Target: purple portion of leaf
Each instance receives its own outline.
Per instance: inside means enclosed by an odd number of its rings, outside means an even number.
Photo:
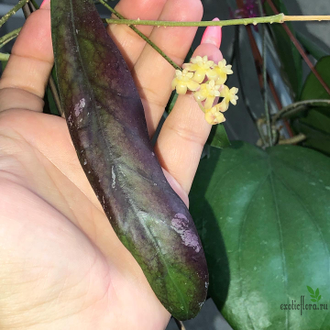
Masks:
[[[155,293],[166,308],[177,318],[182,320],[194,317],[200,309],[206,297],[208,282],[208,274],[203,249],[192,219],[186,206],[168,184],[150,145],[142,104],[130,73],[124,60],[114,43],[108,35],[91,0],[52,0],[52,32],[55,61],[61,100],[72,139],[82,166],[107,216],[118,236],[139,263]]]

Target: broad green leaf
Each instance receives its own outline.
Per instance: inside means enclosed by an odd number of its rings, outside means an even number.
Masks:
[[[314,290],[309,286],[307,286],[308,291],[313,294],[314,294]]]
[[[212,127],[211,133],[208,139],[208,142],[206,142],[212,146],[212,147],[216,147],[222,149],[230,146],[230,142],[225,128],[223,124],[219,124]]]
[[[311,299],[312,302],[316,302],[316,299]]]
[[[315,292],[315,296],[316,298],[319,294],[319,289],[317,288]]]
[[[280,310],[281,304],[289,304],[293,300],[299,301],[302,295],[306,296],[306,282],[312,286],[307,289],[313,294],[311,287],[318,287],[325,298],[324,303],[328,303],[330,296],[329,260],[330,240],[330,159],[319,153],[309,149],[295,146],[278,146],[269,148],[265,151],[243,142],[233,142],[231,147],[221,150],[211,148],[210,157],[201,160],[190,196],[192,213],[204,245],[210,273],[210,286],[209,293],[233,329],[245,330],[250,329],[287,329],[291,330],[330,329],[330,314],[326,311],[312,313]]]
[[[287,33],[281,24],[274,24],[269,27],[272,33],[276,47],[278,53],[282,63],[282,72],[283,76],[286,76],[290,87],[294,94],[297,96],[299,95],[301,89],[302,73],[302,62],[301,57],[298,51],[290,39]],[[279,12],[287,14],[287,11],[282,0],[273,0],[273,2]],[[266,1],[264,7],[265,11],[267,15],[273,15],[274,13]],[[294,31],[291,23],[286,23],[290,29],[295,37],[295,31]]]
[[[320,300],[322,296],[321,295],[319,296],[317,301],[319,301]]]

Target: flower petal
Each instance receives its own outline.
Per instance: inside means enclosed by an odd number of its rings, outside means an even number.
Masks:
[[[196,82],[192,80],[188,81],[186,85],[189,89],[191,91],[197,91],[200,87],[200,85]]]

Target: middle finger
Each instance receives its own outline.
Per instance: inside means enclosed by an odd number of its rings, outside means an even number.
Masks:
[[[175,69],[159,54],[149,45],[146,45],[132,71],[132,73],[145,109],[145,114],[148,126],[149,134],[153,135],[157,127],[172,90],[171,87],[171,82],[174,77],[174,73]],[[163,27],[154,29],[151,34],[150,39],[172,59],[177,65],[181,66],[188,52],[194,38],[197,28],[195,27]],[[199,21],[203,13],[203,8],[200,0],[168,0],[160,16],[160,20],[183,21]]]
[[[123,25],[109,24],[107,29],[109,34],[117,45],[131,70],[141,53],[146,43],[142,38],[127,25]],[[121,0],[115,8],[121,15],[128,19],[135,19],[139,18],[142,19],[157,20],[162,11],[167,0]],[[136,26],[140,31],[148,37],[151,33],[154,27],[150,26]]]

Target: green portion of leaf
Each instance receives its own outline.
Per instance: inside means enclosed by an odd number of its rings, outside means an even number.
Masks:
[[[209,137],[207,143],[213,147],[219,148],[222,149],[230,146],[231,145],[225,128],[223,124],[221,124],[213,126]]]
[[[308,291],[313,294],[314,294],[314,290],[309,286],[307,286]]]
[[[329,259],[330,241],[330,159],[312,150],[294,146],[278,146],[270,148],[265,152],[251,145],[241,142],[232,142],[232,146],[221,151],[211,147],[210,157],[201,160],[190,196],[192,213],[202,239],[208,262],[210,274],[210,285],[209,294],[233,328],[242,330],[249,329],[329,329],[330,319],[328,311],[320,313],[306,313],[301,316],[299,311],[284,311],[279,308],[281,304],[290,303],[292,299],[299,300],[306,290],[306,281],[320,289],[326,297],[330,297]],[[307,287],[310,293],[314,293],[311,287]]]
[[[311,299],[312,302],[316,302],[316,299]]]
[[[298,31],[296,33],[298,41],[302,44],[305,48],[316,60],[320,60],[323,57],[327,55],[327,53],[309,38],[305,36],[305,35]]]
[[[302,133],[306,135],[307,139],[301,143],[302,146],[309,147],[330,155],[330,106],[328,107],[313,107],[308,110],[293,117],[291,124],[296,133]],[[330,99],[330,96],[322,86],[313,73],[310,73],[306,80],[301,93],[300,98],[301,101],[305,100],[322,99]],[[323,58],[317,63],[316,68],[326,83],[330,86],[330,56],[328,56]]]
[[[321,301],[320,300],[322,296],[320,295],[317,300],[317,301]]]
[[[287,77],[288,84],[292,91],[296,96],[299,95],[301,89],[302,73],[302,64],[301,57],[298,51],[290,39],[287,33],[281,24],[274,24],[269,27],[272,33],[276,48],[282,63],[282,72],[284,77]],[[287,14],[287,11],[282,0],[273,0],[273,2],[279,12]],[[265,11],[267,15],[273,15],[274,13],[266,1],[264,7]],[[286,23],[290,29],[295,37],[295,32],[293,29],[292,24]]]

